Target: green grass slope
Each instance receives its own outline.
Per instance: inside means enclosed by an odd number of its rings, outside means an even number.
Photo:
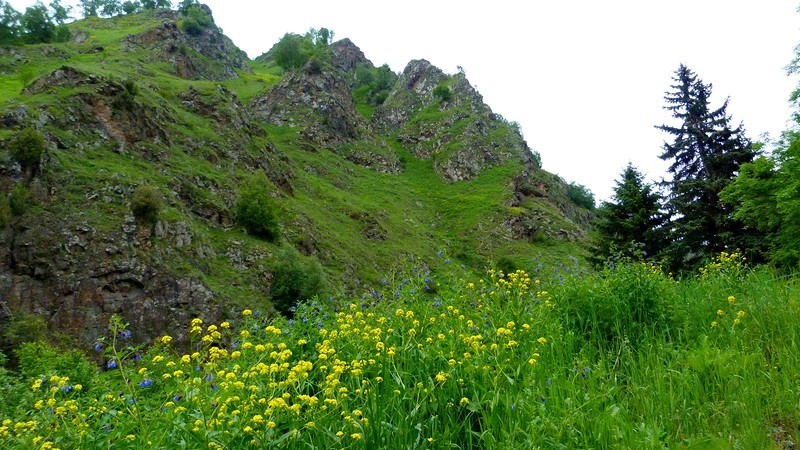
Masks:
[[[394,151],[404,166],[399,174],[381,173],[346,160],[339,152],[306,143],[299,128],[272,125],[253,119],[246,104],[281,81],[282,74],[273,64],[247,60],[242,67],[221,67],[218,57],[237,59],[238,49],[228,46],[224,56],[205,54],[206,44],[228,39],[210,29],[197,38],[183,34],[174,15],[151,12],[108,19],[86,19],[70,25],[75,39],[67,43],[0,48],[0,139],[9,143],[23,127],[34,127],[45,136],[47,146],[37,175],[25,176],[7,152],[0,153],[0,189],[6,197],[18,185],[30,193],[26,211],[16,215],[3,231],[5,270],[15,276],[0,279],[8,291],[21,293],[20,282],[45,298],[38,301],[17,293],[7,300],[13,309],[43,314],[64,301],[105,302],[119,297],[126,306],[102,307],[82,338],[93,339],[112,311],[132,316],[145,300],[160,297],[167,279],[195,280],[211,291],[204,303],[177,287],[191,304],[161,306],[164,311],[191,310],[224,315],[245,305],[269,310],[268,294],[279,246],[291,245],[322,263],[330,292],[361,292],[375,285],[401,261],[413,260],[437,268],[445,263],[436,253],[444,249],[454,263],[476,270],[503,256],[530,270],[542,261],[549,264],[583,254],[580,239],[558,230],[581,230],[583,226],[563,213],[569,200],[559,192],[560,180],[540,170],[532,177],[544,191],[515,201],[515,181],[524,168],[516,159],[481,171],[466,181],[446,182],[432,160],[420,159],[394,135],[380,136],[389,151]],[[276,200],[282,240],[273,244],[249,235],[234,221],[233,207],[243,186],[257,182],[267,176],[263,188]],[[164,200],[157,225],[137,223],[129,209],[135,187],[146,184],[155,187]],[[538,221],[543,232],[530,239],[518,239],[512,226],[522,217]],[[455,121],[446,133],[452,138],[446,153],[455,152],[462,123]],[[438,112],[425,110],[411,124],[436,122]],[[177,319],[153,325],[155,329],[177,326]],[[75,321],[72,332],[84,325]],[[357,103],[360,111],[371,107]]]

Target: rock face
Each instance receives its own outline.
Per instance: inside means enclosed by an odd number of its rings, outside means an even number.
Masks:
[[[165,20],[160,26],[136,35],[130,35],[125,38],[124,49],[129,52],[144,50],[150,51],[153,58],[170,63],[176,75],[186,79],[219,81],[238,78],[237,70],[249,72],[247,55],[241,50],[213,24],[196,34],[190,34],[181,30],[177,22],[181,19],[179,13],[172,11],[160,11],[159,16]],[[211,12],[206,5],[202,5],[206,13],[211,17]]]
[[[68,105],[52,114],[40,117],[41,125],[50,124],[62,129],[70,130],[74,133],[87,132],[115,142],[115,147],[119,150],[142,143],[168,143],[168,136],[162,124],[170,119],[165,112],[136,100],[136,83],[122,84],[97,75],[83,73],[69,66],[63,66],[36,80],[23,90],[23,94],[29,96],[51,92],[63,88],[77,88]]]
[[[318,60],[312,59],[300,69],[287,73],[281,82],[253,100],[250,106],[253,116],[270,124],[299,127],[305,140],[312,145],[332,149],[353,162],[387,173],[398,173],[401,169],[399,158],[377,139],[370,125],[357,111],[351,92],[342,72],[332,66],[323,66]]]
[[[366,58],[363,52],[350,39],[346,38],[335,42],[330,45],[331,57],[331,64],[342,72],[349,72],[355,69],[358,65],[362,64],[367,68],[371,69],[375,67],[370,60]]]
[[[106,325],[112,314],[118,314],[136,330],[138,342],[154,339],[165,330],[183,330],[192,316],[198,314],[218,318],[225,313],[213,300],[213,293],[196,278],[176,276],[164,271],[149,252],[152,231],[128,219],[112,232],[101,232],[79,221],[46,215],[25,219],[15,227],[1,233],[12,245],[0,247],[0,257],[3,262],[0,279],[0,309],[29,312],[46,317],[53,327],[76,337],[82,342],[91,342],[107,333]],[[175,232],[165,236],[176,246],[186,242],[186,234]]]
[[[320,63],[312,59],[303,68],[288,73],[280,83],[255,99],[250,106],[254,116],[266,122],[277,125],[302,126],[310,139],[323,147],[353,141],[369,134],[368,125],[356,110],[349,88],[338,71],[332,70],[323,70]]]
[[[522,137],[490,109],[461,72],[450,78],[426,60],[416,60],[408,64],[386,101],[376,112],[373,121],[376,127],[386,133],[396,133],[399,140],[414,152],[417,157],[433,160],[434,168],[445,179],[451,181],[470,180],[487,168],[504,164],[512,159],[526,166],[535,166],[530,150]],[[433,92],[440,85],[451,92],[448,100],[437,98]]]

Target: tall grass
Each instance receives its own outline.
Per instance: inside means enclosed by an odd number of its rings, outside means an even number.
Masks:
[[[293,320],[264,318],[248,309],[239,318],[213,325],[196,318],[187,330],[190,348],[175,348],[172,336],[165,336],[147,350],[126,346],[131,332],[118,320],[113,321],[107,338],[97,344],[107,370],[78,387],[75,377],[53,354],[33,365],[24,360],[36,356],[20,351],[25,374],[0,373],[9,399],[1,409],[0,444],[5,448],[244,448],[249,446],[289,448],[789,448],[799,439],[798,292],[795,282],[775,279],[770,271],[745,269],[727,259],[695,278],[677,281],[653,266],[627,262],[594,274],[571,269],[570,276],[535,281],[522,271],[509,274],[490,271],[481,279],[453,267],[435,274],[419,265],[385,277],[382,287],[355,298],[316,300],[298,306]]]

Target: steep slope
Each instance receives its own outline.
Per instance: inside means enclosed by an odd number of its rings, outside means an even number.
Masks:
[[[462,75],[448,76],[424,61],[411,62],[378,109],[353,95],[352,79],[357,68],[375,69],[354,43],[344,39],[331,45],[331,61],[311,61],[299,70],[281,73],[267,57],[251,62],[214,26],[187,32],[178,13],[161,11],[107,19],[82,20],[70,25],[75,39],[65,44],[0,48],[0,141],[9,145],[25,128],[34,128],[45,138],[45,150],[35,170],[27,170],[7,151],[0,151],[0,193],[16,207],[0,234],[0,328],[8,329],[28,313],[43,316],[53,330],[67,332],[88,343],[103,333],[110,314],[121,314],[145,341],[167,330],[185,340],[180,327],[193,314],[217,320],[246,305],[270,312],[269,293],[281,246],[294,246],[308,259],[321,261],[331,292],[368,292],[390,269],[408,261],[434,267],[453,260],[477,269],[502,256],[532,268],[534,254],[555,260],[579,253],[585,213],[567,201],[561,180],[539,169],[520,134],[493,113]],[[234,220],[234,206],[244,187],[256,185],[276,202],[283,240],[274,244],[249,235]],[[157,223],[139,221],[130,211],[135,190],[142,185],[153,186],[164,200]],[[433,94],[440,84],[451,93],[447,101]]]

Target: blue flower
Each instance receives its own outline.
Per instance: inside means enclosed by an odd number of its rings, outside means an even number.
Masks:
[[[122,330],[118,332],[118,335],[121,339],[126,340],[130,338],[131,336],[131,332],[128,330]]]
[[[449,258],[444,260],[445,264],[449,264],[451,262]]]
[[[65,385],[60,388],[62,392],[68,393],[73,390],[73,386],[69,385]]]
[[[99,343],[95,343],[93,348],[94,348],[95,351],[102,351],[103,349],[102,345]]]
[[[113,369],[117,368],[117,362],[114,360],[112,360],[107,363],[107,368],[109,369]]]
[[[140,387],[145,388],[149,387],[153,384],[153,380],[151,379],[143,379],[139,384]]]

